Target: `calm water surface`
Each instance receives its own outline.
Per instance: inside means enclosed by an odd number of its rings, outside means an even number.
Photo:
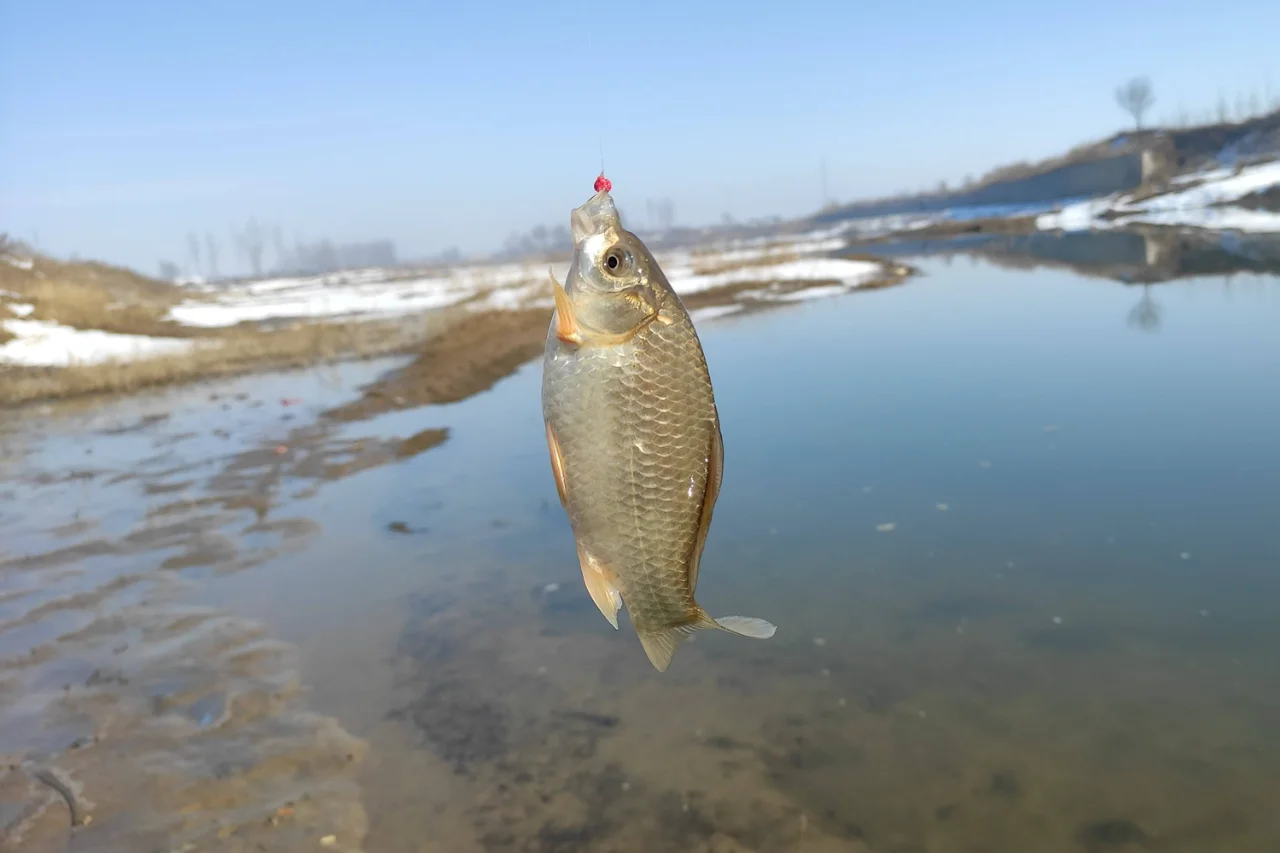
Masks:
[[[701,330],[724,423],[726,479],[704,557],[698,598],[711,613],[761,615],[780,627],[769,642],[706,634],[682,647],[667,674],[653,672],[628,625],[612,631],[586,595],[548,465],[539,410],[540,366],[532,363],[478,398],[327,429],[325,469],[294,467],[273,488],[269,509],[223,502],[197,537],[88,556],[77,571],[155,573],[164,557],[176,602],[241,621],[281,648],[302,709],[295,737],[350,738],[340,797],[327,781],[323,793],[357,814],[339,832],[338,848],[378,851],[851,851],[957,853],[988,851],[1273,851],[1280,848],[1280,442],[1280,278],[1191,279],[1145,290],[1059,271],[1010,271],[962,259],[930,263],[905,286],[706,323]],[[129,537],[156,504],[116,501],[110,484],[60,485],[47,522],[33,502],[18,510],[22,480],[6,506],[9,572],[39,570],[13,560],[51,547],[47,528],[78,492],[99,538]],[[153,470],[188,499],[260,476],[232,471],[199,440],[175,440],[180,473]],[[379,441],[447,428],[446,443],[400,460],[350,464]],[[232,442],[280,441],[279,405],[248,411]],[[24,456],[26,468],[54,469],[84,442],[55,434]],[[20,618],[0,638],[22,631],[58,636],[79,627]],[[309,759],[285,774],[298,785],[327,774]],[[271,400],[298,381],[277,377],[252,388]],[[206,434],[219,416],[194,404],[188,417]],[[49,730],[28,720],[1,750]],[[342,394],[372,371],[349,367]],[[75,840],[92,850],[91,827]]]

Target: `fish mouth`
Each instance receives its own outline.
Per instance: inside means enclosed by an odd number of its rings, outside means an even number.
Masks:
[[[571,228],[574,245],[579,245],[589,237],[602,233],[609,228],[619,226],[619,217],[613,201],[608,191],[602,190],[571,212]]]

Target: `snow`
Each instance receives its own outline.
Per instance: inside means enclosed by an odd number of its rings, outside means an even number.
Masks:
[[[668,277],[674,289],[681,294],[695,293],[733,285],[758,282],[764,283],[810,281],[839,281],[845,289],[864,285],[882,273],[883,267],[876,262],[835,258],[811,258],[772,264],[749,265],[716,274],[699,275],[687,269],[675,269],[668,271]]]
[[[168,318],[185,325],[208,328],[279,319],[383,318],[454,306],[507,310],[552,305],[548,266],[540,264],[509,263],[462,266],[421,276],[396,278],[398,271],[376,268],[322,276],[272,278],[225,287],[197,286],[202,297],[186,300],[170,310]],[[805,256],[826,254],[843,247],[846,243],[825,230],[782,241],[775,237],[731,242],[709,251],[672,251],[657,258],[677,293],[688,294],[748,282],[840,281],[845,288],[859,285],[880,273],[882,267],[872,262]],[[563,282],[569,266],[564,262],[551,265],[550,273]],[[700,274],[699,269],[733,266],[722,272]]]
[[[408,273],[400,269],[373,268],[326,275],[278,277],[229,285],[192,281],[186,285],[189,297],[169,310],[169,319],[191,327],[221,328],[243,323],[292,319],[319,321],[342,318],[369,319],[413,314],[454,306],[463,310],[549,308],[553,303],[549,272],[562,282],[569,271],[567,261],[554,264],[534,263],[473,264]],[[728,242],[709,248],[659,253],[659,262],[676,292],[683,295],[748,284],[754,289],[736,296],[734,304],[701,308],[694,316],[705,322],[740,312],[744,302],[793,302],[839,294],[868,283],[884,272],[881,263],[826,256],[846,245],[832,228],[787,238],[770,237]],[[0,363],[33,366],[91,364],[183,352],[197,344],[189,340],[108,333],[100,330],[80,330],[54,323],[29,319],[34,306],[12,301],[6,305],[15,319],[4,319],[2,327],[15,337],[0,348]]]
[[[25,270],[29,270],[33,268],[34,263],[33,259],[27,258],[20,258],[6,254],[0,254],[0,260],[14,267]]]
[[[98,330],[81,330],[55,323],[32,320],[5,320],[0,325],[16,337],[0,347],[0,363],[28,366],[64,367],[76,364],[97,364],[111,361],[133,359],[185,351],[193,345],[190,340],[109,333]]]
[[[1185,188],[1139,201],[1134,200],[1132,194],[1120,194],[1068,205],[1057,212],[1042,215],[1036,218],[1037,229],[1071,231],[1100,230],[1132,223],[1142,223],[1254,232],[1280,232],[1280,213],[1247,209],[1231,205],[1245,196],[1280,185],[1280,160],[1248,167],[1237,173],[1233,170],[1218,169],[1181,177],[1173,182],[1175,186]]]

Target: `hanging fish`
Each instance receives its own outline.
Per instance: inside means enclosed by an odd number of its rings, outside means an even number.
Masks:
[[[665,671],[680,643],[697,630],[718,629],[753,638],[771,638],[777,628],[763,619],[735,616],[713,619],[694,600],[699,564],[721,483],[723,456],[720,426],[709,374],[700,342],[686,309],[641,239],[623,228],[603,174],[597,181],[595,195],[570,215],[575,251],[564,287],[552,278],[556,305],[544,353],[542,403],[554,478],[574,534],[586,589],[606,619],[617,629],[617,612],[624,603],[648,658],[658,671]]]

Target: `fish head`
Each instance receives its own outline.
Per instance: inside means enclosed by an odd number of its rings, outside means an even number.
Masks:
[[[571,226],[574,243],[574,256],[566,281],[566,293],[572,302],[576,321],[589,333],[606,336],[625,336],[656,316],[663,306],[670,289],[656,261],[641,240],[622,226],[616,207],[608,191],[601,191],[571,213]]]

